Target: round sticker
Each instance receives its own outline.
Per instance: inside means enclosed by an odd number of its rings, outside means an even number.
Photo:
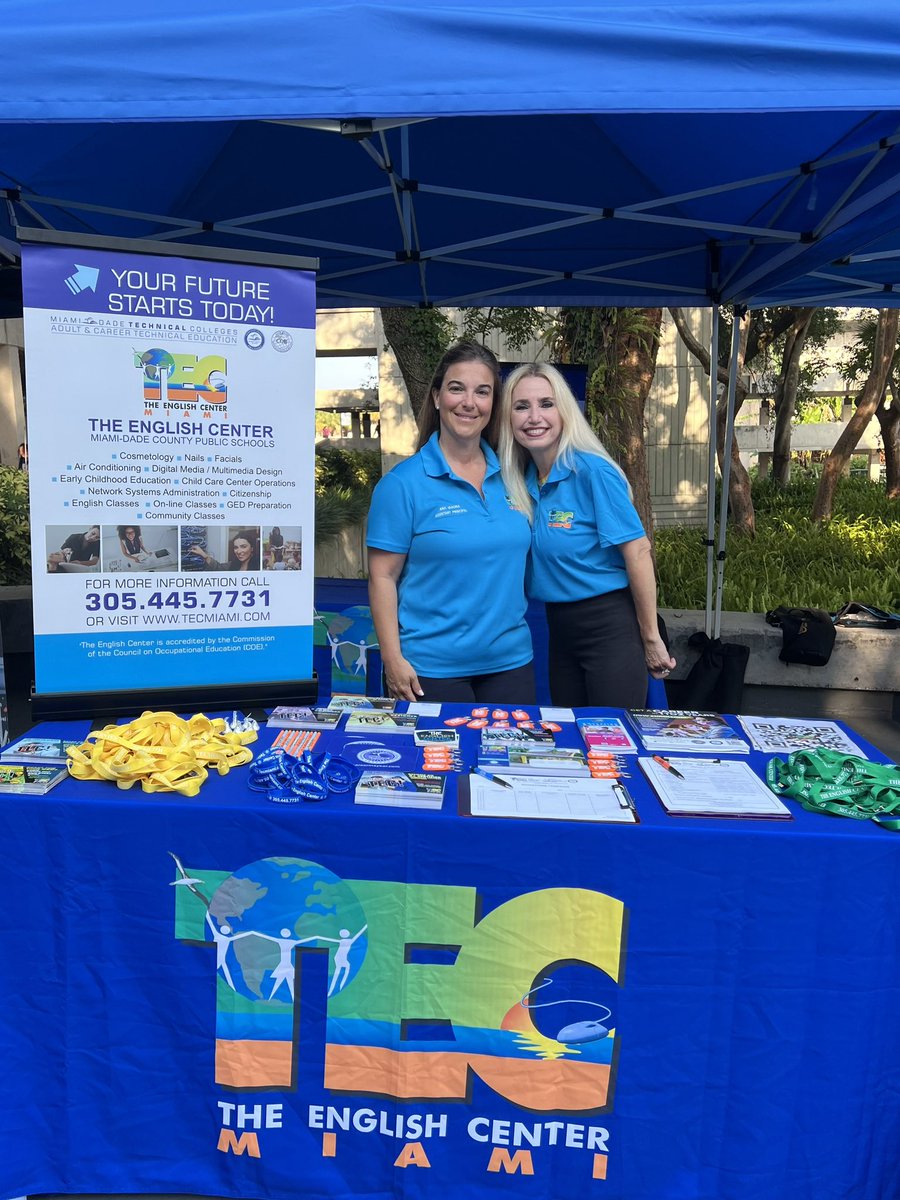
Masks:
[[[358,761],[372,765],[386,765],[400,761],[402,756],[398,751],[383,747],[373,747],[357,752],[355,756]]]

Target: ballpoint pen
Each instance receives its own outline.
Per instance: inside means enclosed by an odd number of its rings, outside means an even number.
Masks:
[[[494,783],[500,786],[512,789],[514,785],[509,782],[495,775],[490,774],[481,768],[476,767],[474,772]]]
[[[653,755],[653,761],[657,763],[667,771],[671,773],[678,779],[684,780],[684,776],[674,767],[671,764],[668,760],[663,757],[658,755]]]

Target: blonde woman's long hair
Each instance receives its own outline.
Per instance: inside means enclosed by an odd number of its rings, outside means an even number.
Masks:
[[[525,470],[531,458],[526,448],[516,442],[512,433],[512,399],[516,387],[525,378],[542,378],[548,383],[561,419],[562,431],[556,460],[566,467],[573,466],[574,452],[578,451],[599,456],[607,461],[624,479],[631,497],[631,488],[621,468],[589,426],[570,387],[561,373],[551,364],[534,362],[520,365],[511,372],[504,383],[501,396],[498,453],[505,485],[510,499],[515,507],[526,515],[530,522],[533,518],[533,502],[525,483]]]

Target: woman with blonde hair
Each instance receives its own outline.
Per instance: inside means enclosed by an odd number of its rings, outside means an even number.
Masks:
[[[640,708],[646,703],[648,669],[655,678],[665,678],[675,665],[660,635],[656,603],[656,579],[651,550],[623,472],[588,425],[569,386],[558,370],[549,364],[536,363],[519,366],[508,376],[502,393],[499,456],[510,500],[532,523],[532,548],[526,583],[527,594],[546,603],[549,635],[549,675],[552,703],[569,707],[598,706]]]

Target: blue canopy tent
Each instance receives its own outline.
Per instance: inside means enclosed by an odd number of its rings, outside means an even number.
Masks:
[[[836,0],[763,0],[743,14],[717,0],[645,4],[459,0],[455,2],[297,3],[275,0],[253,8],[171,0],[134,14],[107,0],[82,5],[4,3],[5,70],[0,112],[0,279],[14,308],[20,227],[291,253],[319,258],[318,305],[651,305],[898,304],[900,259],[900,12],[885,7],[870,15]]]
[[[868,15],[835,0],[762,0],[742,19],[718,0],[663,4],[493,2],[294,3],[278,0],[255,8],[166,0],[147,13],[126,14],[109,0],[73,9],[57,0],[37,6],[6,0],[4,86],[0,104],[0,179],[7,201],[1,247],[16,257],[16,224],[318,255],[320,304],[475,304],[488,299],[520,304],[766,304],[826,301],[890,303],[891,259],[859,256],[895,251],[900,230],[900,183],[895,148],[900,136],[900,13]]]
[[[898,304],[894,283],[900,249],[900,11],[884,4],[871,14],[843,0],[762,0],[744,9],[715,0],[635,5],[604,0],[332,0],[320,2],[171,0],[135,7],[111,0],[3,0],[3,81],[0,98],[0,255],[14,304],[21,228],[55,231],[287,253],[319,258],[318,304],[706,305],[799,303]],[[681,896],[636,897],[635,927],[658,928],[667,958],[715,1008],[745,1013],[751,1022],[738,1047],[709,1037],[681,998],[669,1014],[662,984],[644,1020],[673,1016],[659,1038],[681,1092],[672,1142],[686,1141],[700,1118],[735,1154],[702,1164],[702,1171],[668,1178],[668,1196],[835,1196],[883,1197],[882,1180],[896,1179],[889,1122],[897,1107],[877,1064],[881,1027],[855,1020],[860,995],[878,982],[847,980],[840,957],[821,976],[843,1040],[820,1036],[792,990],[792,960],[833,880],[854,886],[840,854],[823,844],[806,880],[784,894],[803,901],[802,920],[779,896],[760,917],[738,879],[715,910],[683,911]],[[25,966],[20,992],[48,1028],[31,983],[51,981],[61,1005],[52,1020],[67,1021],[65,958],[38,963],[34,946],[59,946],[69,932],[99,997],[91,1031],[107,1024],[129,1062],[132,1039],[159,1035],[180,992],[160,1016],[131,1001],[130,981],[158,968],[145,910],[121,937],[118,975],[103,976],[91,937],[106,899],[97,872],[97,834],[65,900],[76,915],[28,911],[18,897],[36,851],[17,868],[8,923]],[[32,1119],[23,1153],[44,1152],[39,1191],[173,1190],[169,1176],[154,1175],[153,1148],[110,1171],[115,1130],[90,1140],[81,1123],[91,1100],[50,1056],[35,1082],[51,1099],[38,1108],[27,1089],[9,1112]],[[855,1055],[871,1054],[870,1094],[885,1103],[888,1120],[871,1130],[857,1091],[841,1094],[846,1124],[833,1121],[833,1105],[792,1106],[786,1084],[796,1062]],[[776,1047],[779,1071],[753,1083],[762,1109],[732,1112],[725,1088],[696,1106],[690,1065],[708,1053],[723,1063],[721,1081],[736,1080],[763,1035]],[[147,853],[132,803],[109,836],[136,911],[149,893]],[[686,948],[699,929],[739,961],[746,1000],[730,993],[730,977],[699,973]],[[714,896],[716,843],[702,833],[693,857],[669,875],[685,895]],[[761,837],[753,867],[761,876],[797,875],[796,842]],[[662,1159],[642,1097],[631,1101],[632,1144]],[[768,928],[782,928],[786,948],[771,981],[758,973]],[[820,925],[822,954],[852,935],[855,911]],[[200,808],[194,841],[198,867],[211,870],[209,817]],[[50,821],[55,859],[70,866],[80,842],[56,835],[70,826]],[[77,1049],[105,1077],[104,1032]],[[159,1076],[172,1094],[188,1087],[161,1052]],[[178,1148],[194,1130],[170,1128],[161,1112],[155,1133]],[[154,819],[161,830],[187,828],[188,805]],[[100,1165],[70,1180],[66,1160],[77,1150]],[[114,1094],[127,1124],[135,1083],[126,1075]],[[229,844],[247,840],[238,805],[225,833]],[[878,920],[857,922],[868,935],[876,964]],[[503,876],[510,851],[504,844],[489,867]],[[234,1194],[271,1194],[263,1181]],[[699,1179],[721,1180],[719,1192],[701,1191]],[[863,1178],[846,1179],[855,1154]],[[222,1167],[220,1189],[239,1188]],[[378,1195],[380,1175],[359,1184]],[[708,875],[708,892],[686,885]],[[360,861],[354,845],[337,860]],[[514,1194],[501,1177],[495,1194]]]

